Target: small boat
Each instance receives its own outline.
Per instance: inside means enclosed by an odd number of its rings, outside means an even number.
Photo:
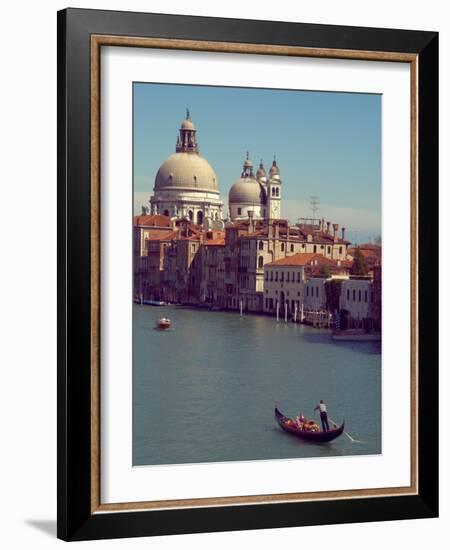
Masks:
[[[381,341],[381,332],[368,332],[363,329],[347,329],[349,330],[335,331],[332,334],[332,339],[336,341]]]
[[[165,302],[161,301],[149,300],[143,300],[142,304],[143,303],[145,305],[160,306],[162,306],[166,305]]]
[[[305,440],[320,443],[330,442],[340,436],[344,430],[345,421],[342,422],[342,425],[334,429],[327,431],[308,431],[299,429],[292,420],[281,413],[277,407],[275,407],[275,418],[282,429],[286,432]]]
[[[167,318],[163,317],[164,318],[159,319],[156,324],[156,328],[163,330],[167,329],[171,327],[171,320]]]

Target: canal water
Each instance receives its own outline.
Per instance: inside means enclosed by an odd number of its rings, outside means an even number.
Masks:
[[[381,344],[376,342],[333,342],[328,332],[297,324],[278,322],[273,317],[245,315],[241,319],[237,312],[218,312],[174,306],[160,307],[133,305],[133,465],[148,465],[214,462],[248,460],[376,454],[381,453]],[[329,416],[339,424],[345,416],[346,430],[361,443],[353,443],[344,435],[329,444],[312,444],[284,433],[275,422],[273,415],[275,399],[284,414],[293,416],[301,412],[320,423],[318,413],[312,411],[321,398],[327,403]],[[172,320],[172,328],[166,331],[154,330],[156,320],[164,314]]]

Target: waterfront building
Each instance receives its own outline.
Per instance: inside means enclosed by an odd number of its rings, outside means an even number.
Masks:
[[[223,228],[222,213],[223,202],[220,197],[216,173],[207,160],[200,155],[196,129],[187,109],[186,119],[181,124],[176,144],[175,153],[169,156],[160,167],[155,178],[153,195],[150,199],[150,210],[152,214],[162,214],[171,218],[187,219],[207,229],[214,228]]]
[[[156,249],[152,248],[152,257],[149,263],[148,252],[148,240],[169,242],[174,235],[174,230],[169,218],[166,216],[158,216],[143,215],[134,217],[133,236],[133,271],[134,293],[135,299],[157,299],[151,296],[159,294],[159,272],[156,271],[156,265],[159,263],[154,254]]]
[[[328,309],[324,283],[334,278],[349,278],[349,265],[343,266],[340,260],[333,261],[320,254],[308,253],[298,253],[291,256],[287,256],[265,265],[264,270],[264,311],[270,313],[276,312],[278,303],[279,313],[284,316],[285,307],[289,315],[293,315],[297,311],[299,319],[301,310],[305,315],[308,310],[319,311]]]
[[[197,275],[200,279],[200,289],[199,300],[201,305],[206,305],[210,307],[214,307],[223,308],[225,303],[224,270],[225,236],[225,232],[221,231],[209,231],[204,234],[200,249],[200,255],[198,265]]]
[[[371,305],[372,311],[372,316],[375,329],[381,331],[382,327],[382,269],[381,264],[376,264],[372,269],[373,273],[372,292],[372,301]]]
[[[182,220],[176,237],[171,241],[170,246],[166,248],[163,264],[163,286],[164,300],[173,303],[198,304],[200,292],[200,249],[202,242],[202,230],[187,220]]]
[[[237,268],[238,272],[237,281],[237,291],[236,310],[242,301],[244,310],[258,312],[265,310],[264,295],[264,265],[296,255],[315,254],[324,260],[316,266],[321,269],[326,262],[332,274],[336,275],[340,273],[345,277],[351,264],[347,260],[347,249],[349,242],[345,240],[345,227],[342,231],[342,238],[338,238],[338,225],[333,223],[334,233],[329,233],[329,225],[325,230],[325,222],[316,228],[306,227],[302,225],[290,226],[287,220],[254,220],[252,212],[244,226],[243,222],[239,222],[239,227],[248,229],[241,232],[239,255]]]
[[[367,277],[353,277],[342,282],[340,298],[340,309],[347,312],[350,327],[362,325],[363,320],[372,318],[372,310],[371,306],[372,298],[372,280]]]

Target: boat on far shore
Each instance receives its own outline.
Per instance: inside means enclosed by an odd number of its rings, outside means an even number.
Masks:
[[[350,329],[339,331],[334,331],[331,336],[333,340],[338,341],[360,341],[364,342],[371,341],[381,341],[381,332],[366,331],[363,329],[357,328],[359,329]]]

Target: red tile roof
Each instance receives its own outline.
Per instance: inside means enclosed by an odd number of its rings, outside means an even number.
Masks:
[[[282,258],[273,262],[267,264],[265,265],[272,266],[305,266],[310,264],[313,262],[318,264],[316,265],[334,265],[333,261],[326,258],[323,255],[314,253],[299,253],[294,255]]]
[[[155,227],[171,227],[170,219],[168,216],[160,215],[145,215],[141,216],[134,216],[134,226]]]

